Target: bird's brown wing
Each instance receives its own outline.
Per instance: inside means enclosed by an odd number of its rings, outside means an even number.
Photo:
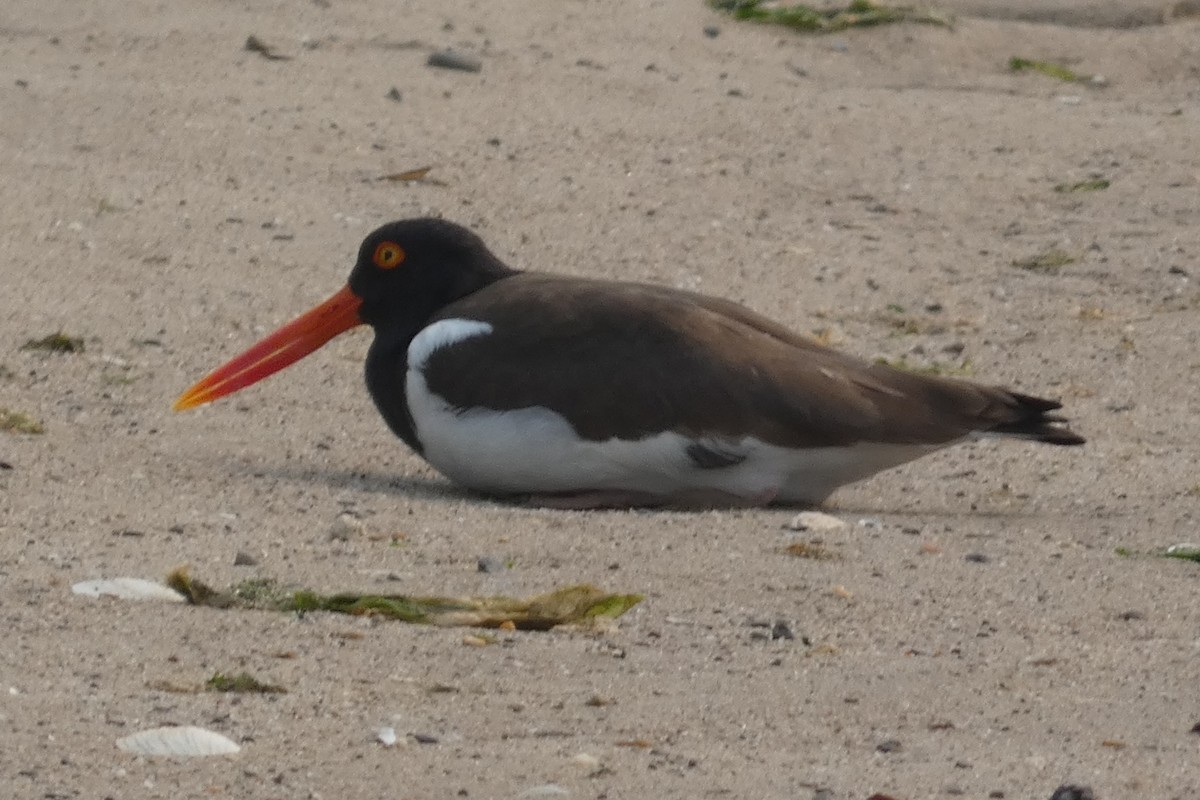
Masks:
[[[470,338],[434,351],[425,364],[428,388],[456,408],[506,410],[542,405],[564,416],[582,438],[599,441],[614,438],[634,440],[668,430],[698,437],[733,440],[748,436],[780,446],[807,447],[847,445],[862,441],[933,444],[953,441],[975,431],[994,431],[1067,444],[1079,439],[1046,414],[1059,404],[971,383],[917,375],[866,363],[827,348],[731,302],[656,286],[576,279],[532,273],[505,278],[447,307],[435,317],[481,320],[494,326],[491,335]]]

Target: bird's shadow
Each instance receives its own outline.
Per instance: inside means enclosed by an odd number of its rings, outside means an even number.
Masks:
[[[350,490],[377,495],[383,495],[431,501],[497,500],[452,484],[443,478],[412,475],[400,475],[371,470],[371,471],[278,465],[269,467],[247,468],[241,470],[248,476],[265,476],[284,482],[322,484],[332,489]]]
[[[285,482],[324,485],[335,490],[348,490],[368,494],[447,504],[478,503],[494,508],[520,511],[543,510],[571,513],[572,509],[559,509],[531,502],[527,495],[493,495],[461,487],[440,476],[400,475],[374,470],[351,470],[312,466],[308,467],[279,464],[270,466],[227,463],[226,473],[246,479],[266,477]],[[926,518],[961,519],[971,517],[1017,519],[1031,519],[1053,516],[1052,512],[1041,510],[917,507],[896,508],[879,506],[849,498],[840,503],[835,496],[831,502],[822,505],[777,503],[756,509],[730,509],[740,511],[758,510],[796,513],[805,510],[820,510],[833,515],[850,516],[920,516]],[[712,509],[646,507],[629,509],[591,509],[605,511],[636,511],[640,513],[697,513]]]

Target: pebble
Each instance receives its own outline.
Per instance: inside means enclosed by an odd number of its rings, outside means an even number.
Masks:
[[[1051,796],[1050,800],[1095,800],[1094,793],[1090,787],[1070,784],[1065,784],[1058,787]]]
[[[481,573],[489,573],[487,574],[501,573],[507,571],[508,567],[502,559],[490,556],[482,556],[477,559],[477,571]]]
[[[771,626],[770,637],[773,640],[795,640],[795,635],[789,625],[784,620],[778,620]]]
[[[478,57],[452,50],[444,50],[431,53],[428,58],[427,66],[471,72],[480,72],[482,68],[482,62]]]
[[[810,511],[805,511],[798,514],[784,526],[787,530],[800,531],[826,532],[840,529],[846,527],[846,522],[834,516],[820,512]]]
[[[876,751],[882,753],[891,753],[900,751],[902,748],[902,743],[897,739],[888,739],[877,744]]]
[[[234,566],[253,566],[258,564],[258,560],[250,554],[239,549],[235,554],[233,562]]]
[[[991,558],[985,554],[979,553],[969,553],[964,557],[966,561],[973,563],[985,564],[990,563]]]
[[[341,513],[337,518],[331,527],[329,534],[329,539],[337,541],[347,541],[354,536],[361,535],[365,529],[364,523],[356,516],[350,513]]]
[[[398,738],[394,727],[382,727],[377,733],[376,737],[379,743],[385,747],[393,747],[398,743]]]

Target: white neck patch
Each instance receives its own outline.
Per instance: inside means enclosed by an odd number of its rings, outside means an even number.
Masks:
[[[494,330],[491,324],[483,321],[455,318],[438,321],[424,328],[410,343],[407,350],[407,369],[411,372],[422,372],[430,356],[437,350],[470,338],[491,334]]]

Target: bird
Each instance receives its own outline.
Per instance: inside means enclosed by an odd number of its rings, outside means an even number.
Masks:
[[[1062,403],[991,385],[906,371],[844,354],[726,299],[660,285],[578,277],[509,268],[474,232],[432,216],[384,224],[364,239],[346,285],[326,300],[201,379],[174,402],[175,410],[190,409],[245,388],[304,357],[347,329],[365,324],[375,332],[364,363],[367,390],[393,434],[452,482],[486,496],[508,497],[546,508],[704,508],[820,505],[838,488],[960,442],[985,437],[1014,438],[1067,447],[1086,443],[1056,412]]]

